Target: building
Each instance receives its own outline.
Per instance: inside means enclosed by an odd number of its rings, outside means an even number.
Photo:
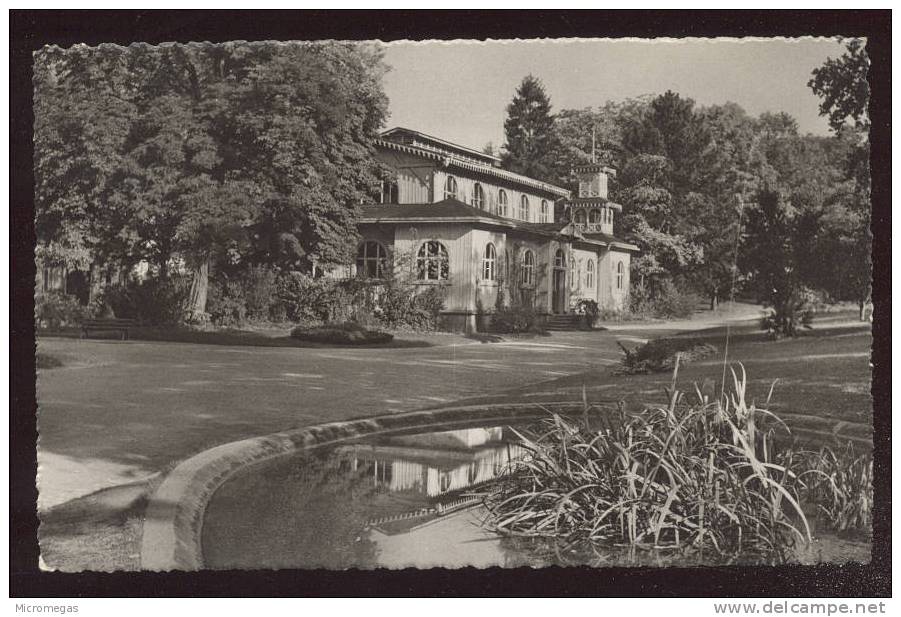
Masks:
[[[443,327],[470,332],[476,330],[481,317],[493,312],[500,292],[504,303],[518,302],[531,305],[541,318],[573,313],[582,299],[589,299],[608,309],[624,309],[628,300],[630,255],[638,248],[613,236],[614,218],[622,207],[607,198],[607,179],[615,171],[600,165],[588,165],[575,169],[580,178],[578,197],[571,197],[568,190],[501,169],[498,158],[408,129],[394,128],[383,133],[377,143],[378,158],[393,172],[393,178],[383,184],[380,204],[364,206],[359,228],[362,238],[355,263],[357,276],[379,278],[391,262],[418,285],[440,285],[446,287]]]
[[[488,326],[500,294],[503,305],[531,305],[540,319],[575,313],[581,300],[595,300],[603,309],[625,309],[628,301],[630,257],[638,248],[613,236],[614,218],[623,208],[608,199],[607,180],[615,171],[602,165],[586,165],[575,169],[580,178],[578,196],[572,197],[566,189],[502,169],[496,157],[408,129],[396,128],[384,132],[376,142],[378,159],[391,171],[391,179],[382,184],[380,203],[363,206],[359,229],[362,238],[351,275],[377,280],[390,271],[410,279],[417,287],[439,286],[444,289],[445,305],[440,324],[445,329],[469,332]],[[37,294],[55,291],[73,295],[85,304],[113,282],[124,282],[129,271],[95,265],[85,272],[38,264]],[[347,276],[347,269],[340,268],[333,276]],[[139,276],[146,272],[147,264],[141,264]]]

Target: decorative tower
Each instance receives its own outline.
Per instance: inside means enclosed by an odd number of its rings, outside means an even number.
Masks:
[[[585,232],[603,233],[613,235],[613,211],[622,209],[619,205],[608,200],[608,177],[615,177],[615,170],[602,164],[592,163],[575,167],[573,171],[577,174],[579,181],[578,197],[570,200],[569,205],[570,220],[578,230]]]

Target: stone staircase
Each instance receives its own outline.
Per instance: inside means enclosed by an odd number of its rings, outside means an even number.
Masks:
[[[584,316],[577,314],[554,314],[548,316],[546,327],[547,331],[576,331],[584,329]]]

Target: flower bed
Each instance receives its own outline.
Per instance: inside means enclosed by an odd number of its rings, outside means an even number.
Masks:
[[[386,344],[393,341],[393,334],[367,329],[355,323],[342,323],[311,327],[298,327],[292,330],[291,336],[297,339],[312,342],[333,344],[352,345]]]

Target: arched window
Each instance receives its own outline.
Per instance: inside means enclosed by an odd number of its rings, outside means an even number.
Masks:
[[[437,241],[427,241],[422,244],[417,255],[417,279],[429,281],[444,281],[449,279],[449,263],[448,252],[444,245]]]
[[[622,261],[618,261],[616,268],[616,289],[624,289],[624,281],[625,271],[624,264]]]
[[[586,214],[584,210],[580,209],[575,212],[573,222],[578,225],[584,225],[586,222]]]
[[[569,267],[570,266],[569,272],[570,280],[570,286],[573,288],[577,288],[579,283],[579,279],[577,274],[576,265],[577,260],[573,257],[570,261]]]
[[[523,253],[521,267],[521,284],[524,286],[531,286],[534,284],[535,276],[534,272],[535,266],[534,255],[532,251],[527,249]]]
[[[597,224],[601,223],[601,211],[597,209],[592,209],[589,214],[589,223],[593,224]]]
[[[508,216],[508,200],[506,192],[502,188],[498,193],[498,214],[501,216]]]
[[[491,281],[495,281],[497,278],[496,264],[497,260],[496,249],[492,243],[488,243],[485,248],[483,260],[482,275],[483,280]]]
[[[359,246],[356,259],[356,272],[357,276],[365,278],[374,278],[379,279],[384,277],[387,269],[387,252],[385,248],[381,243],[374,241],[364,241]]]
[[[595,264],[593,260],[589,259],[586,265],[586,288],[594,288],[594,280]]]
[[[446,178],[444,190],[444,198],[447,199],[452,198],[457,199],[457,184],[456,179],[452,176],[448,175]]]
[[[484,191],[479,183],[475,183],[473,186],[472,200],[471,205],[478,208],[482,209],[484,206]]]
[[[540,223],[546,223],[550,222],[549,219],[549,206],[547,200],[542,200],[540,207]]]
[[[566,268],[566,260],[565,253],[563,249],[557,249],[555,255],[555,262],[554,264],[555,268]]]
[[[526,195],[522,195],[521,197],[519,209],[519,218],[524,221],[530,221],[530,213],[529,209],[530,207],[528,198]]]

